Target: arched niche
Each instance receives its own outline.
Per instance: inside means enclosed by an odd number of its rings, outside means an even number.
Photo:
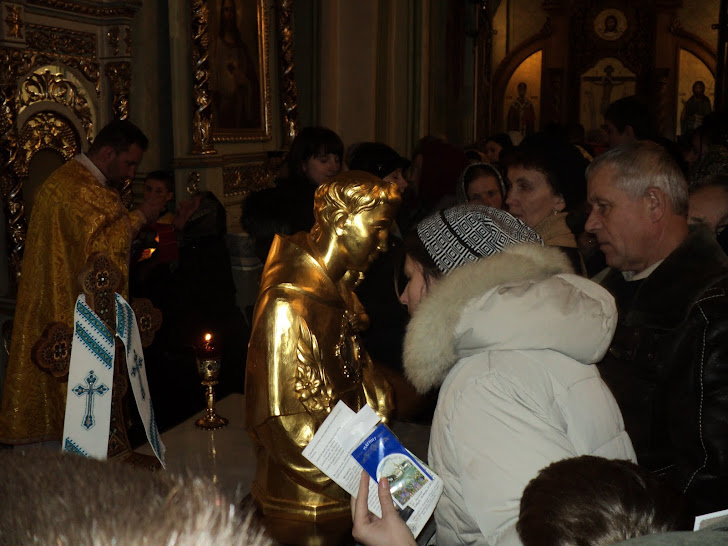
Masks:
[[[503,103],[503,125],[508,132],[519,132],[522,137],[539,129],[541,97],[541,81],[542,51],[538,50],[522,61],[513,72],[505,88]]]
[[[490,132],[499,132],[505,130],[505,118],[509,106],[505,103],[508,86],[517,70],[524,62],[535,54],[543,51],[551,34],[550,26],[546,25],[539,33],[526,40],[507,54],[496,70],[493,76],[492,113],[493,126]],[[515,91],[517,92],[517,81]],[[540,82],[538,86],[540,91]]]
[[[692,132],[702,121],[702,117],[714,108],[715,100],[715,80],[714,73],[707,64],[696,55],[686,49],[680,48],[678,56],[678,71],[676,111],[676,132],[678,136]],[[702,82],[704,89],[703,98],[698,94],[694,94],[693,87],[699,92],[699,86],[694,85],[698,82]]]
[[[24,127],[28,119],[39,112],[49,110],[55,111],[73,124],[77,133],[83,136],[84,144],[91,140],[95,134],[99,121],[98,102],[95,97],[95,92],[90,84],[83,78],[73,68],[58,64],[50,64],[36,67],[18,82],[18,101],[19,105],[17,123],[19,128]]]

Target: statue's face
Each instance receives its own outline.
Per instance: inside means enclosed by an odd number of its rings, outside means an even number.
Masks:
[[[358,213],[347,215],[339,235],[339,251],[345,257],[347,269],[364,272],[376,257],[387,248],[388,232],[397,209],[389,204],[381,204],[373,209],[362,211]]]

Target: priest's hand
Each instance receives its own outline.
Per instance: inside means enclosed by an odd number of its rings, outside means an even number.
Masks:
[[[382,519],[369,512],[368,508],[369,476],[366,471],[362,471],[358,496],[351,499],[352,516],[354,524],[352,534],[356,540],[366,546],[416,546],[416,542],[412,533],[397,512],[390,494],[389,484],[386,478],[379,479],[378,494],[382,510]]]

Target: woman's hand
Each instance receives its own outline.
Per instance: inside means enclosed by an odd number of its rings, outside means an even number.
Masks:
[[[382,510],[382,519],[369,512],[368,508],[369,476],[366,471],[362,471],[358,496],[351,499],[352,516],[354,524],[352,534],[355,539],[366,546],[417,546],[414,537],[404,521],[400,517],[393,503],[390,493],[389,484],[386,478],[381,479],[378,486],[378,494]]]

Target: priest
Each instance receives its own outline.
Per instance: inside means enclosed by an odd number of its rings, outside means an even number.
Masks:
[[[0,444],[20,444],[60,441],[64,424],[67,378],[59,379],[42,370],[32,361],[31,350],[49,323],[61,322],[71,327],[76,299],[79,293],[78,276],[92,252],[103,252],[121,270],[123,278],[121,288],[122,296],[127,297],[128,273],[128,259],[131,241],[144,223],[156,219],[161,209],[160,203],[144,203],[132,213],[128,212],[122,203],[118,189],[124,180],[133,177],[149,142],[140,129],[128,120],[114,120],[100,131],[85,154],[80,154],[59,168],[41,185],[36,194],[29,227],[19,287],[9,359],[0,410]]]

